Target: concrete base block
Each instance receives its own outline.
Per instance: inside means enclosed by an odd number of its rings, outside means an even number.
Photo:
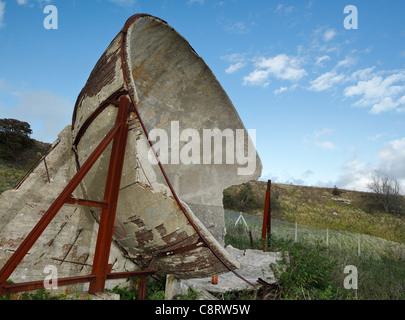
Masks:
[[[275,283],[276,280],[272,271],[270,265],[282,260],[282,253],[276,252],[265,252],[258,250],[240,250],[229,246],[225,249],[235,258],[240,262],[241,267],[236,271],[244,278],[254,285],[254,288],[231,272],[225,273],[218,276],[218,285],[212,284],[212,277],[200,278],[196,279],[180,280],[172,276],[167,276],[166,289],[166,299],[171,300],[175,295],[182,294],[187,294],[188,287],[201,293],[201,300],[206,300],[217,299],[209,292],[216,293],[222,293],[234,291],[253,290],[262,286],[256,281],[260,278],[269,283]]]

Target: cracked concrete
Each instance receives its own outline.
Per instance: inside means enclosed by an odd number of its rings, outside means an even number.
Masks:
[[[135,101],[146,130],[160,129],[168,132],[171,141],[170,127],[174,120],[183,129],[192,129],[201,134],[204,129],[241,130],[246,136],[241,150],[247,155],[252,142],[235,108],[213,73],[182,36],[162,20],[151,16],[139,15],[130,25],[124,37],[119,33],[97,63],[77,100],[72,123],[61,132],[51,151],[20,186],[17,190],[7,191],[0,196],[0,260],[1,266],[23,240],[113,125],[117,114],[117,107],[107,102],[108,98],[128,90]],[[180,278],[194,278],[223,273],[228,270],[218,257],[233,269],[239,267],[239,262],[223,248],[225,229],[222,193],[225,188],[259,178],[262,167],[259,157],[254,149],[254,171],[246,175],[239,175],[240,164],[215,164],[212,156],[210,164],[193,165],[167,164],[163,166],[187,214],[183,213],[176,202],[159,167],[148,159],[149,144],[139,119],[133,112],[131,119],[118,204],[110,263],[114,263],[112,271],[130,271],[136,268],[135,262],[142,267],[148,266],[151,256],[196,244],[201,234],[211,248],[199,246],[187,251],[158,259],[156,269],[159,275],[172,274]],[[90,273],[98,226],[99,210],[65,204],[10,279],[17,282],[42,279],[45,265],[57,265],[59,276],[85,275]],[[74,193],[73,197],[102,201],[111,149],[111,145],[97,161]],[[128,79],[124,79],[121,53],[126,63]],[[85,286],[79,284],[76,289],[85,291]],[[108,281],[109,288],[114,286],[115,281]],[[225,149],[226,138],[221,142]]]

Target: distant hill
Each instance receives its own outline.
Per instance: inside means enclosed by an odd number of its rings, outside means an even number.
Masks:
[[[329,188],[324,188],[279,184],[273,183],[271,200],[273,217],[284,221],[302,224],[307,226],[340,231],[346,231],[378,237],[386,240],[405,243],[405,215],[388,214],[376,207],[371,200],[371,193]],[[257,181],[252,181],[245,184],[231,187],[224,191],[224,205],[225,209],[252,213],[259,216],[263,215],[265,195],[267,187],[267,182]]]
[[[378,237],[386,240],[405,243],[405,215],[388,214],[376,208],[370,201],[370,193],[345,190],[340,189],[300,186],[272,183],[272,217],[282,220],[318,228],[357,233]],[[14,188],[18,183],[38,161],[51,145],[33,139],[31,145],[15,155],[12,160],[7,160],[0,157],[0,194],[5,191]],[[237,186],[233,186],[224,191],[224,208],[230,210],[248,212],[259,216],[263,215],[265,195],[267,187],[267,182],[261,181],[253,181]]]
[[[50,144],[31,139],[32,141],[27,148],[18,152],[14,155],[12,159],[5,159],[0,156],[0,194],[5,191],[14,188],[17,184],[26,174],[38,161],[50,146]]]

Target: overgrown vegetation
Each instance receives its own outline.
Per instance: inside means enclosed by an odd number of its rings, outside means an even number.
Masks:
[[[165,278],[152,278],[148,277],[147,281],[146,300],[164,300],[165,294]],[[120,295],[120,300],[137,300],[139,292],[138,288],[139,278],[128,279],[128,285],[124,286],[117,286],[110,290],[106,289],[105,291],[115,293]]]
[[[337,188],[339,195],[335,195],[335,188],[322,188],[277,184],[273,183],[271,200],[272,208],[272,217],[288,222],[324,229],[340,231],[347,231],[376,237],[392,241],[405,243],[405,216],[397,213],[387,213],[379,206],[369,199],[374,195],[368,192],[359,192],[341,189]],[[231,187],[224,191],[224,207],[230,210],[247,212],[262,217],[264,208],[264,201],[267,183],[258,181],[248,182],[249,188],[244,185]],[[245,210],[239,205],[241,197],[246,192],[240,192],[244,188],[255,195],[256,203],[256,209]],[[233,202],[233,206],[227,205]],[[400,198],[405,201],[404,197]]]
[[[0,194],[7,190],[13,189],[16,185],[35,164],[50,145],[49,144],[40,142],[30,138],[31,131],[30,126],[28,123],[13,119],[0,119]]]
[[[253,213],[262,212],[264,208],[264,201],[265,197],[263,192],[258,192],[257,187],[252,183],[245,183],[240,186],[234,187],[223,191],[223,200],[224,208],[227,209],[236,211],[243,212]],[[271,208],[273,212],[278,212],[281,210],[278,199],[279,197],[279,191],[276,185],[272,190],[271,197]]]
[[[358,256],[355,252],[337,247],[327,247],[324,243],[317,241],[309,243],[296,243],[291,239],[286,239],[273,235],[269,251],[283,252],[283,259],[278,265],[270,265],[278,282],[277,286],[267,295],[266,299],[309,300],[350,300],[354,299],[365,300],[405,300],[405,259],[396,257],[388,253],[381,257],[365,254]],[[250,241],[243,227],[239,226],[227,228],[226,243],[241,249],[250,249]],[[349,265],[355,266],[358,270],[359,279],[357,292],[353,290],[344,289],[344,279],[348,275],[344,273],[344,268]],[[260,239],[256,238],[254,242],[257,249],[262,249]]]

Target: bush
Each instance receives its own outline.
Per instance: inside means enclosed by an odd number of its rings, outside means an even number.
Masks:
[[[237,210],[236,206],[236,202],[233,196],[228,190],[224,190],[223,195],[223,204],[224,208],[231,210]]]
[[[258,211],[263,212],[264,208],[265,200],[264,193],[263,195],[255,194],[250,183],[245,183],[240,187],[238,192],[233,193],[227,190],[224,190],[223,195],[223,204],[225,209],[237,211],[242,212],[254,213]],[[271,208],[272,212],[280,212],[281,208],[279,204],[279,190],[273,187],[271,195]]]
[[[340,196],[342,192],[343,191],[339,190],[335,185],[332,191],[332,194],[335,196]]]
[[[280,288],[282,297],[286,299],[295,299],[298,297],[302,298],[303,291],[316,297],[320,298],[319,294],[329,291],[329,296],[333,297],[333,290],[331,284],[333,278],[333,274],[337,261],[327,255],[327,247],[322,245],[310,246],[298,243],[294,243],[290,240],[281,240],[272,237],[272,248],[274,251],[276,247],[283,252],[288,252],[288,255],[284,253],[284,258],[277,267],[272,267],[274,273],[278,281]],[[281,267],[286,265],[289,266],[285,269]]]

